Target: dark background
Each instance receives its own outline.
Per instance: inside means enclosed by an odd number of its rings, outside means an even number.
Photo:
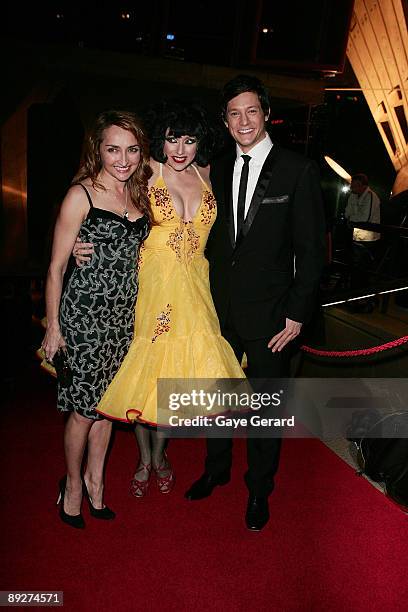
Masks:
[[[131,75],[120,69],[118,58],[126,57],[148,62],[153,58],[169,59],[169,70],[177,71],[184,64],[224,66],[236,69],[236,73],[266,71],[279,75],[307,79],[324,90],[328,87],[359,87],[345,57],[345,51],[353,1],[324,0],[273,2],[258,0],[238,0],[234,3],[216,1],[152,0],[148,2],[52,2],[31,3],[24,7],[15,3],[3,9],[2,74],[4,89],[1,106],[1,119],[5,120],[40,81],[47,82],[50,98],[44,103],[33,105],[28,114],[28,238],[31,263],[43,270],[47,263],[50,232],[56,209],[79,163],[83,135],[95,115],[108,107],[129,108],[141,113],[147,105],[163,97],[186,96],[199,100],[207,106],[216,118],[219,114],[218,87],[213,83],[191,84],[187,77],[183,83],[162,82],[155,74]],[[326,153],[351,173],[362,172],[368,174],[371,186],[386,202],[396,175],[363,96],[360,91],[326,92],[319,104],[278,95],[273,96],[270,131],[273,140],[313,158],[319,162],[329,224],[333,222],[346,198],[339,191],[343,183],[322,159]]]

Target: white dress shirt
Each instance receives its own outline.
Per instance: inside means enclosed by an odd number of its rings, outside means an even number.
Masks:
[[[350,194],[345,211],[345,217],[352,222],[359,222],[380,223],[380,201],[377,195],[368,186],[365,191],[359,196],[353,193]],[[380,239],[381,235],[380,233],[369,230],[354,228],[353,233],[353,240],[358,241],[374,241]]]
[[[245,217],[246,217],[263,165],[273,145],[268,133],[265,138],[258,143],[247,153],[251,158],[249,165],[249,170],[245,204]],[[241,172],[244,162],[241,156],[244,154],[238,144],[236,150],[236,158],[233,175],[233,184],[232,189],[235,236],[236,238],[237,222],[237,215],[238,195]]]

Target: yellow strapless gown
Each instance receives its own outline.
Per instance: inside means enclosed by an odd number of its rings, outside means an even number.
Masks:
[[[105,416],[126,422],[135,421],[157,425],[157,402],[156,387],[158,378],[245,378],[244,374],[229,344],[221,335],[219,323],[211,295],[209,283],[209,264],[203,254],[209,233],[217,213],[215,197],[196,171],[203,184],[201,203],[192,221],[184,222],[177,213],[161,174],[150,191],[152,209],[157,225],[153,226],[140,251],[139,285],[135,321],[135,335],[125,359],[96,409]]]

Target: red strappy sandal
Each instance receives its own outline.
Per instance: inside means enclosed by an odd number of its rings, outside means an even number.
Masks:
[[[138,468],[136,471],[134,476],[131,481],[130,486],[131,493],[138,498],[144,497],[147,493],[149,486],[152,467],[151,464],[147,464],[147,465],[142,462],[141,461]],[[148,472],[148,478],[145,480],[139,480],[136,476],[138,472],[143,469],[146,469]]]
[[[164,453],[163,460],[160,466],[154,470],[156,473],[156,479],[158,488],[161,493],[165,494],[170,493],[174,486],[175,482],[175,476],[171,465],[167,457],[166,453]],[[170,471],[166,476],[160,477],[158,474],[159,471],[166,469],[166,468]]]

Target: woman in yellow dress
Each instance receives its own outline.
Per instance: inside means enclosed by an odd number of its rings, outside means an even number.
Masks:
[[[139,290],[136,306],[135,335],[128,352],[120,368],[97,407],[97,411],[104,416],[124,422],[134,421],[140,453],[140,462],[131,483],[132,494],[142,498],[147,492],[152,468],[156,473],[157,484],[161,493],[168,493],[174,485],[174,475],[164,450],[166,439],[155,430],[157,423],[157,378],[243,378],[244,374],[228,342],[222,337],[209,286],[209,265],[204,253],[208,236],[217,214],[216,202],[210,188],[208,163],[214,144],[215,134],[203,110],[195,105],[164,104],[152,120],[151,147],[153,174],[149,182],[150,200],[155,224],[141,249],[139,263]]]

